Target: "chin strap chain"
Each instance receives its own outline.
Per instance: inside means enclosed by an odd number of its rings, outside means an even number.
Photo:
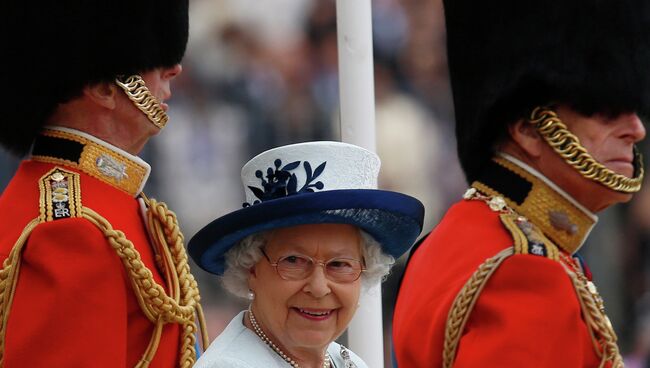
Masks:
[[[147,213],[147,222],[155,248],[158,253],[157,260],[161,265],[169,294],[154,279],[152,273],[143,262],[139,253],[123,232],[113,229],[112,225],[103,217],[89,208],[83,208],[81,217],[88,220],[100,229],[123,263],[139,304],[144,314],[155,326],[148,346],[136,368],[144,368],[149,366],[158,348],[164,324],[177,323],[182,325],[182,334],[179,367],[190,368],[197,361],[195,348],[197,327],[195,320],[199,321],[203,351],[209,343],[205,319],[200,303],[200,297],[197,282],[191,274],[181,232],[175,215],[165,204],[144,198],[150,207]],[[0,366],[2,363],[6,327],[20,268],[22,249],[32,231],[41,222],[38,218],[33,220],[26,226],[0,270],[0,323]]]
[[[528,120],[530,124],[534,125],[540,134],[553,149],[557,153],[562,157],[564,161],[575,169],[584,177],[599,183],[615,191],[626,193],[635,193],[641,189],[644,173],[642,158],[640,153],[634,148],[636,176],[632,178],[616,173],[594,159],[579,141],[578,137],[571,133],[565,124],[561,121],[556,112],[547,107],[537,107],[532,112]]]
[[[169,120],[168,116],[161,106],[157,98],[150,92],[141,76],[137,75],[133,75],[126,77],[122,76],[115,79],[115,83],[122,88],[127,96],[139,110],[141,110],[154,125],[160,129],[163,129]]]

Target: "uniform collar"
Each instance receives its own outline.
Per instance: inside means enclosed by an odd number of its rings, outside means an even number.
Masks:
[[[574,254],[583,244],[598,218],[564,191],[539,172],[521,161],[505,153],[501,153],[490,162],[490,166],[478,180],[471,186],[490,196],[502,196],[510,207],[520,214],[526,217],[557,245],[569,254]]]
[[[86,133],[70,128],[47,126],[35,140],[32,150],[31,160],[69,166],[77,169],[135,197],[143,190],[151,170],[150,166],[140,158]]]

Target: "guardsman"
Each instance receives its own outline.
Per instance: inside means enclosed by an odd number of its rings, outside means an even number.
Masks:
[[[456,113],[458,153],[470,187],[461,201],[452,206],[433,232],[411,254],[398,297],[394,319],[394,339],[397,362],[400,368],[435,367],[623,367],[615,333],[586,266],[576,255],[597,220],[596,213],[616,203],[628,201],[641,187],[644,166],[634,144],[645,137],[645,128],[638,116],[646,116],[650,107],[650,42],[650,4],[640,0],[607,0],[494,1],[444,0],[448,43],[448,58]]]
[[[174,214],[163,204],[141,194],[151,167],[136,156],[150,137],[157,134],[167,123],[165,100],[171,96],[170,81],[181,72],[180,62],[185,51],[188,34],[188,0],[42,1],[11,1],[2,5],[0,79],[6,84],[0,91],[3,106],[1,146],[25,158],[0,198],[0,256],[3,261],[0,272],[0,367],[190,367],[196,359],[197,334],[203,323],[197,284],[189,270],[183,240]]]

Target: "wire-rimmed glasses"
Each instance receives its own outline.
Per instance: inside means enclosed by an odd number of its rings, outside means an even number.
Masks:
[[[309,256],[296,253],[281,257],[275,262],[272,261],[263,249],[261,250],[271,266],[273,266],[280,277],[285,280],[294,280],[292,281],[302,280],[310,276],[313,271],[316,264],[323,267],[327,278],[333,282],[342,283],[348,283],[356,281],[365,270],[365,266],[362,261],[356,259],[336,257],[324,262],[319,260],[315,260]]]

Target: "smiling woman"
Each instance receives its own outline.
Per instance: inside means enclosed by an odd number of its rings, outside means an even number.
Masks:
[[[247,199],[244,208],[217,219],[202,229],[189,243],[189,250],[195,261],[206,270],[221,276],[226,289],[234,294],[252,300],[248,310],[238,314],[197,363],[196,367],[251,367],[274,366],[309,367],[367,367],[360,357],[333,341],[342,334],[357,310],[361,290],[380,281],[389,271],[396,257],[404,253],[420,233],[423,216],[422,204],[416,199],[399,193],[375,190],[380,161],[376,155],[359,147],[336,142],[313,142],[281,147],[262,153],[247,163],[242,170],[242,180],[247,191]]]
[[[263,257],[263,249],[268,249],[268,242],[271,232],[264,232],[251,235],[241,241],[238,247],[234,247],[225,254],[226,269],[222,278],[223,286],[234,295],[244,298],[250,298],[250,289],[248,285],[249,270]],[[368,234],[362,230],[357,229],[362,255],[362,269],[360,275],[362,290],[371,286],[382,280],[389,272],[394,262],[395,258],[382,252],[381,246]],[[298,226],[294,228],[298,231],[304,226]]]

